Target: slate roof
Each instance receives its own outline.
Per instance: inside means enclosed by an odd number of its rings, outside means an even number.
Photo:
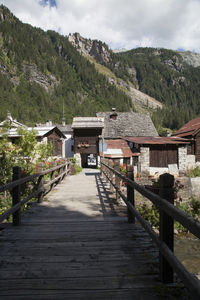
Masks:
[[[131,150],[126,141],[121,139],[116,139],[112,140],[106,140],[105,142],[107,146],[106,152],[105,150],[104,153],[104,157],[115,158],[123,158],[130,157],[134,156],[134,154]],[[100,152],[100,156],[102,156],[102,152]]]
[[[159,143],[160,145],[167,144],[188,144],[190,143],[188,139],[186,139],[179,137],[175,136],[173,136],[168,137],[123,137],[124,140],[138,144],[158,145]]]
[[[98,117],[104,118],[104,138],[119,138],[122,136],[158,136],[158,134],[152,121],[149,115],[140,113],[130,112],[99,112],[98,111],[97,116]],[[112,119],[110,116],[114,114],[117,115],[116,119]]]
[[[37,131],[36,136],[39,137],[43,137],[55,129],[58,134],[62,137],[65,138],[65,135],[55,126],[48,127],[50,126],[46,127],[28,127],[27,130],[30,131],[34,130]],[[7,133],[9,138],[16,138],[22,136],[18,133],[18,129],[16,128],[12,128],[10,129],[9,129]],[[2,135],[3,134],[0,134],[0,138]]]
[[[184,125],[178,130],[174,133],[173,132],[173,136],[180,136],[178,137],[184,136],[182,137],[186,136],[195,135],[200,129],[200,117],[196,118],[190,121]]]
[[[72,129],[83,128],[103,128],[104,126],[104,122],[103,118],[97,117],[75,117],[74,119],[73,117]]]
[[[59,130],[65,134],[66,133],[73,133],[73,130],[71,125],[69,124],[68,124],[64,126],[62,125],[56,125]]]

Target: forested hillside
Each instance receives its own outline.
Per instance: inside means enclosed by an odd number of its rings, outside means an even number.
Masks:
[[[31,125],[36,122],[43,122],[50,118],[53,122],[60,122],[64,111],[67,122],[71,122],[73,116],[94,116],[97,111],[107,111],[114,107],[119,111],[129,111],[134,109],[133,103],[140,102],[145,106],[145,110],[149,109],[156,127],[162,129],[162,127],[176,129],[186,122],[200,114],[200,55],[192,53],[150,48],[139,48],[124,52],[115,53],[110,50],[106,44],[100,41],[95,41],[84,39],[77,33],[68,37],[64,37],[53,31],[44,31],[21,22],[5,7],[0,5],[0,120],[5,119],[8,109],[17,120]],[[156,111],[155,107],[164,107]],[[100,64],[106,69],[99,69]],[[95,59],[99,66],[93,64]],[[159,104],[156,100],[160,101],[163,105]],[[144,92],[137,95],[138,91]],[[153,97],[151,100],[147,95]],[[87,56],[93,59],[88,60]]]
[[[64,112],[67,122],[71,121],[73,116],[92,116],[98,111],[103,111],[110,110],[113,106],[119,111],[129,111],[133,108],[129,97],[122,92],[118,90],[102,75],[97,72],[93,64],[81,55],[71,44],[66,37],[62,36],[55,32],[51,31],[45,32],[42,30],[21,22],[5,7],[1,5],[0,10],[0,107],[0,120],[5,119],[8,109],[17,120],[28,124],[32,124],[36,122],[43,122],[50,119],[56,122],[60,122],[62,117],[64,103]]]
[[[174,129],[178,128],[186,122],[200,114],[200,67],[195,67],[188,63],[180,53],[175,51],[163,49],[143,48],[138,48],[130,51],[118,53],[112,53],[110,61],[107,65],[116,75],[128,82],[129,81],[136,85],[139,90],[153,97],[164,104],[163,109],[153,113],[153,119],[156,126],[160,125]]]

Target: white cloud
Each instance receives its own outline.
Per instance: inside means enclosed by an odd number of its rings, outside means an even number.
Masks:
[[[118,47],[130,49],[139,46],[162,47],[174,49],[180,48],[200,52],[200,0],[109,0],[60,0],[54,1],[58,5],[50,8],[50,5],[40,6],[40,0],[33,0],[29,1],[25,0],[2,0],[1,2],[5,5],[22,21],[44,29],[53,29],[65,35],[75,32],[79,32],[84,37],[95,39],[99,39],[105,42],[113,49]]]

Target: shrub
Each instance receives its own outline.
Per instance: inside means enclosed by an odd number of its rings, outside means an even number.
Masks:
[[[143,218],[149,222],[151,226],[158,228],[159,226],[159,212],[158,208],[154,205],[148,205],[145,203],[140,207],[138,209],[139,213],[143,216]]]
[[[200,167],[198,166],[196,167],[195,168],[188,171],[187,174],[188,177],[200,177]]]

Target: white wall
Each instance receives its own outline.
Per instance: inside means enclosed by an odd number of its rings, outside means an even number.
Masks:
[[[72,157],[74,156],[74,152],[72,150],[72,146],[74,146],[74,141],[71,136],[72,135],[69,135],[65,134],[66,137],[65,142],[65,157],[67,158]]]

